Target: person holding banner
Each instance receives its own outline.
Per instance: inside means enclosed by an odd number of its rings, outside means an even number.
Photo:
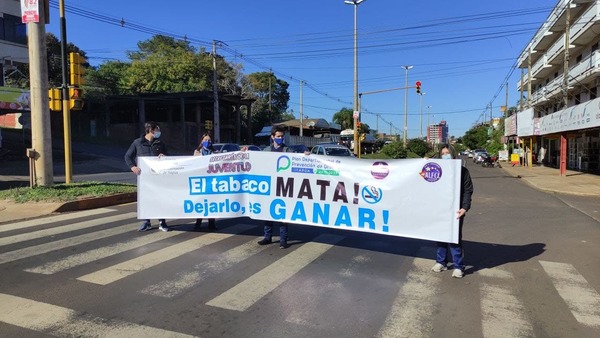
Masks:
[[[473,186],[470,174],[467,168],[462,165],[461,173],[460,209],[457,212],[457,217],[459,220],[459,231],[458,244],[451,243],[437,242],[436,257],[436,262],[432,269],[435,272],[441,272],[447,270],[447,266],[448,262],[447,257],[449,250],[453,263],[453,270],[452,277],[461,279],[464,275],[464,253],[462,245],[462,231],[465,214],[471,208],[471,200],[473,192]],[[438,154],[441,159],[457,159],[456,150],[450,145],[443,145],[440,149]]]
[[[286,152],[286,147],[284,143],[284,135],[285,131],[282,126],[273,126],[271,133],[271,145],[265,149],[265,151],[280,152]],[[260,245],[266,245],[272,243],[272,235],[273,221],[265,221],[264,226],[264,238],[257,243]],[[289,247],[287,242],[288,238],[288,224],[281,222],[280,225],[280,248],[285,249]]]
[[[139,175],[141,174],[141,170],[137,165],[137,158],[145,156],[156,156],[161,157],[167,154],[166,146],[160,139],[161,133],[159,124],[152,121],[147,121],[144,126],[144,135],[139,138],[134,140],[127,151],[124,158],[126,163],[134,174]],[[146,219],[138,229],[140,232],[148,230],[151,228],[151,223],[149,219]],[[159,219],[159,229],[165,232],[169,230],[165,219]]]
[[[212,144],[212,140],[210,134],[207,132],[202,135],[201,141],[197,148],[194,151],[194,156],[206,156],[212,154],[214,150]],[[215,218],[208,218],[208,231],[214,231],[217,229],[215,223]],[[195,223],[194,230],[198,230],[201,228],[202,218],[198,218]]]

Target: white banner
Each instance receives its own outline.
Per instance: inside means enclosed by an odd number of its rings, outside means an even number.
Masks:
[[[142,171],[138,179],[138,215],[139,219],[178,218],[222,218],[243,217],[382,234],[457,243],[459,222],[456,218],[460,200],[461,160],[414,159],[381,161],[302,154],[248,151],[193,157],[139,157],[138,164]]]

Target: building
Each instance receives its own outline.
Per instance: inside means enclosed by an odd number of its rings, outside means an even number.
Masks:
[[[26,25],[21,22],[21,9],[19,0],[4,0],[0,2],[0,86],[5,85],[5,79],[13,74],[16,70],[16,65],[28,63],[28,55],[27,40]]]
[[[600,83],[600,0],[559,0],[545,21],[519,56],[518,63],[522,76],[516,87],[526,99],[520,103],[518,114],[509,117],[505,124],[505,136],[516,140],[527,155],[528,163],[536,162],[553,167],[560,168],[560,174],[565,174],[567,169],[600,174],[600,100],[597,96]]]
[[[446,121],[442,120],[437,124],[432,124],[427,127],[427,142],[432,145],[448,143],[448,126]]]

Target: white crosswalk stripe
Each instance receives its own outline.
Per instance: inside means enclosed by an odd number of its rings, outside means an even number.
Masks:
[[[545,271],[551,279],[554,286],[569,308],[577,320],[582,324],[593,327],[600,327],[600,296],[596,290],[592,288],[583,276],[571,264],[543,261],[539,261]]]
[[[125,242],[106,246],[69,256],[62,259],[26,269],[25,271],[34,273],[47,274],[52,274],[101,259],[134,249],[168,238],[183,234],[185,232],[167,232],[169,233],[158,232],[141,237]],[[131,228],[127,227],[127,231],[131,231]]]
[[[343,236],[327,235],[320,235],[311,242],[305,244],[281,258],[262,270],[225,292],[206,303],[208,305],[221,308],[238,311],[244,311],[284,282],[290,278],[296,273],[319,257],[344,238]]]
[[[187,290],[199,284],[208,277],[215,275],[226,270],[248,258],[268,248],[267,246],[257,246],[255,237],[253,239],[239,246],[233,248],[219,255],[216,261],[207,261],[196,265],[191,269],[178,274],[175,278],[153,285],[149,286],[141,291],[141,293],[170,298],[182,293]]]
[[[441,285],[441,277],[430,270],[434,261],[420,258],[415,258],[413,262],[413,268],[410,270],[404,283],[395,299],[383,326],[381,327],[377,337],[422,337],[427,336],[431,329],[432,322],[431,315],[434,311],[434,304],[435,296]],[[419,250],[416,256],[419,257],[427,256],[431,249],[423,248]]]
[[[3,309],[0,313],[0,321],[12,325],[57,336],[82,337],[194,337],[188,335],[162,329],[115,320],[109,320],[92,316],[87,314],[79,314],[74,310],[24,298],[0,293],[0,303]]]
[[[42,219],[38,219],[16,222],[0,225],[0,233],[14,230],[18,230],[25,229],[31,227],[38,226],[43,223],[48,224],[62,221],[67,220],[71,220],[77,218],[81,218],[91,216],[96,216],[115,211],[114,209],[102,208],[97,209],[92,209],[78,212],[74,213],[68,213],[50,216]]]
[[[482,322],[483,336],[492,338],[497,337],[534,337],[533,329],[525,313],[524,306],[509,288],[485,283],[480,288],[481,296]]]
[[[0,246],[4,246],[9,244],[13,244],[34,239],[44,238],[77,230],[85,229],[108,223],[121,221],[127,219],[136,217],[136,213],[126,213],[103,218],[93,219],[51,228],[39,230],[37,231],[26,233],[0,238]]]
[[[204,246],[212,244],[226,239],[232,236],[236,233],[250,228],[252,226],[241,224],[228,228],[232,233],[212,233],[179,243],[168,247],[127,261],[77,278],[78,280],[101,285],[107,285],[141,271],[178,257],[184,254],[198,249]]]

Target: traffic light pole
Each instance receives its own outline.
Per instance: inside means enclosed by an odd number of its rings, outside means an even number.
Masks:
[[[72,166],[71,143],[71,137],[70,133],[71,129],[70,124],[69,90],[68,85],[69,80],[67,58],[67,45],[66,22],[64,4],[64,0],[59,0],[60,20],[61,47],[62,67],[62,100],[63,122],[64,149],[65,163],[65,183],[68,184],[72,183]]]

